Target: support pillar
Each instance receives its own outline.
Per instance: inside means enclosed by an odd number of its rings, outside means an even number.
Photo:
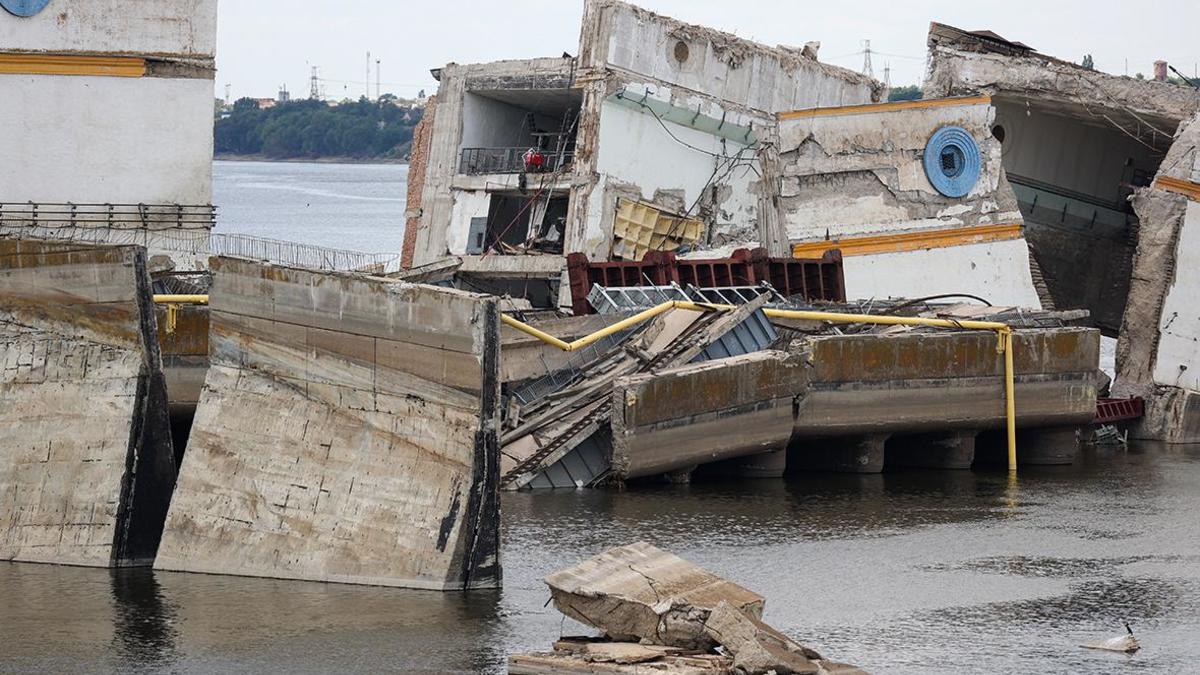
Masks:
[[[1017,454],[1019,465],[1069,465],[1073,463],[1080,446],[1078,427],[1050,427],[1021,430],[1018,435]]]
[[[722,468],[726,470],[725,475],[743,478],[779,478],[784,475],[787,465],[787,449],[780,449],[775,451],[729,460]]]
[[[970,469],[974,461],[977,431],[970,430],[944,433],[920,434],[893,437],[887,444],[887,464],[897,466],[942,469]]]
[[[799,465],[806,470],[852,473],[881,473],[884,465],[885,443],[891,434],[874,434],[870,435],[815,439],[805,439],[798,442],[792,452]]]

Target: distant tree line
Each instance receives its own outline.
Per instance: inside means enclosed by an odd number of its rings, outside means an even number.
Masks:
[[[235,102],[230,110],[218,112],[214,130],[214,149],[217,154],[256,155],[277,159],[294,159],[332,157],[367,159],[405,159],[410,151],[414,128],[422,117],[422,107],[397,105],[395,96],[386,94],[377,101],[369,101],[365,98],[333,105],[310,99],[282,102],[270,108],[260,109],[255,99],[244,98]]]
[[[923,93],[920,87],[916,85],[905,85],[907,86],[894,87],[889,90],[888,101],[899,101],[918,100],[922,98]]]

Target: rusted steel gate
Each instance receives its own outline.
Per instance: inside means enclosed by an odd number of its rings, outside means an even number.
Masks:
[[[568,254],[567,263],[574,314],[579,315],[594,313],[587,299],[593,285],[610,287],[686,285],[709,287],[748,286],[766,282],[786,297],[798,295],[808,300],[846,301],[841,252],[834,250],[817,259],[771,258],[763,248],[735,250],[728,259],[679,259],[674,252],[648,252],[641,261],[592,262],[582,253]]]

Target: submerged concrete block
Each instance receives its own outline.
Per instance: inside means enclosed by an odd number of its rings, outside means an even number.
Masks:
[[[499,317],[495,298],[362,276],[279,267],[238,259],[214,258],[211,304],[211,364],[201,396],[156,567],[160,569],[441,589],[491,587],[499,584],[498,519]]]
[[[155,556],[175,477],[164,380],[144,249],[128,246],[102,246],[0,238],[0,559],[106,567],[150,564]]]
[[[555,607],[568,617],[602,630],[614,639],[688,648],[708,649],[716,643],[703,629],[711,611],[723,602],[756,618],[761,616],[764,601],[762,597],[680,558],[643,541],[609,550],[570,568],[554,573],[546,578]]]
[[[711,612],[704,626],[706,634],[734,657],[733,666],[745,673],[758,673],[773,672],[781,674],[816,674],[822,672],[818,653],[797,643],[755,617],[735,608],[722,601]]]

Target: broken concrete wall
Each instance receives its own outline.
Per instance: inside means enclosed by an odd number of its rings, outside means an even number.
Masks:
[[[806,390],[807,378],[801,362],[783,352],[765,351],[685,366],[655,373],[630,376],[615,380],[612,393],[613,473],[623,479],[659,474],[728,458],[765,453],[785,448],[793,431],[796,398]]]
[[[405,225],[401,256],[401,265],[403,269],[412,269],[417,243],[417,235],[420,228],[425,184],[427,178],[433,128],[436,120],[437,95],[428,98],[425,104],[421,120],[414,129],[407,181]]]
[[[481,97],[542,96],[553,97],[567,94],[573,83],[574,58],[541,58],[463,65],[450,63],[438,71],[437,113],[429,130],[427,157],[422,177],[410,176],[410,182],[421,179],[420,202],[408,204],[409,213],[417,218],[416,224],[410,223],[414,238],[410,266],[428,264],[451,254],[465,254],[471,217],[487,217],[491,191],[521,189],[517,174],[467,176],[459,173],[460,151],[472,137],[479,138],[478,123],[485,122],[477,115]],[[504,102],[488,100],[499,105]]]
[[[1070,105],[1087,104],[1097,110],[1111,107],[1131,111],[1138,115],[1179,120],[1185,119],[1200,109],[1200,100],[1190,88],[1167,83],[1106,74],[1039,53],[1026,46],[1010,49],[953,27],[932,22],[928,38],[927,72],[923,86],[924,96],[928,98],[1006,91],[1013,92],[1032,100],[1052,101]]]
[[[1178,442],[1200,442],[1200,353],[1196,346],[1200,336],[1200,322],[1194,309],[1198,278],[1196,252],[1200,244],[1200,114],[1183,124],[1151,187],[1138,190],[1133,203],[1141,222],[1127,309],[1123,320],[1117,353],[1117,378],[1113,389],[1123,395],[1138,395],[1146,398],[1146,416],[1134,430],[1135,436]]]
[[[498,535],[498,472],[499,320],[495,298],[356,275],[310,271],[228,258],[213,258],[211,361],[156,566],[160,569],[441,589],[489,587],[499,584]]]
[[[794,111],[779,114],[778,144],[782,178],[780,201],[786,232],[797,257],[815,257],[835,247],[843,252],[848,297],[914,297],[945,293],[973,293],[996,303],[1038,307],[1040,302],[1031,278],[1027,246],[1022,236],[1022,218],[1001,163],[1001,145],[990,133],[995,112],[985,96]],[[979,176],[963,197],[950,197],[934,188],[922,160],[933,134],[947,127],[958,127],[967,132],[978,148]]]
[[[0,559],[106,567],[150,564],[155,555],[175,478],[166,396],[144,249],[139,248],[57,243],[0,238]]]
[[[686,24],[615,0],[594,0],[586,2],[581,37],[578,80],[585,92],[581,118],[576,173],[590,181],[573,192],[565,250],[584,253],[597,260],[608,259],[612,248],[614,211],[618,197],[652,204],[667,212],[699,217],[708,225],[700,247],[763,241],[756,203],[764,190],[757,165],[758,139],[774,124],[770,114],[780,110],[876,101],[882,92],[879,83],[850,71],[820,63],[794,49],[769,47],[703,27]]]

